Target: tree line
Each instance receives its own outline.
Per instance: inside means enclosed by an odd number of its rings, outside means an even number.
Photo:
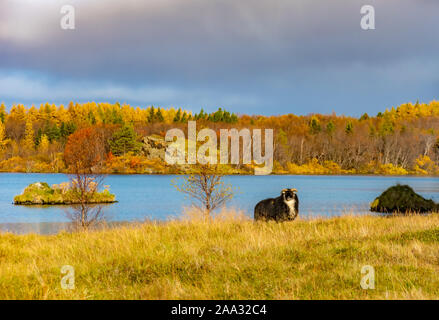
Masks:
[[[372,117],[366,113],[358,118],[332,114],[312,114],[301,116],[291,114],[271,116],[236,114],[220,108],[215,112],[207,113],[203,110],[194,114],[187,110],[172,108],[167,109],[151,106],[143,108],[117,103],[69,103],[67,107],[48,103],[29,107],[20,104],[11,106],[8,112],[4,104],[0,104],[0,171],[45,172],[66,172],[65,150],[69,138],[82,130],[91,128],[99,137],[102,170],[109,172],[169,172],[163,163],[147,161],[141,154],[141,137],[154,134],[164,136],[167,130],[177,127],[185,131],[187,121],[196,120],[198,128],[208,127],[217,131],[224,128],[274,129],[274,143],[275,173],[366,173],[389,174],[439,174],[439,102],[433,101],[429,103],[408,103],[388,109]],[[230,168],[236,172],[248,170],[243,164]]]

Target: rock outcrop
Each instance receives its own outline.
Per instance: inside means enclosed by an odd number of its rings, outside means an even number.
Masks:
[[[142,139],[142,153],[147,159],[152,160],[159,159],[164,162],[166,153],[168,146],[172,144],[172,142],[167,142],[163,137],[156,135],[146,136]],[[174,155],[178,157],[182,154],[181,153]],[[181,150],[177,150],[177,152],[181,152]]]
[[[374,212],[387,213],[401,213],[405,214],[410,213],[425,213],[434,212],[439,210],[439,205],[430,199],[426,199],[417,193],[408,185],[398,185],[389,188],[373,201],[370,210]]]
[[[160,159],[165,162],[165,154],[167,147],[172,143],[170,142],[166,142],[162,137],[155,135],[152,136],[145,136],[142,141],[142,151],[143,155],[147,157],[147,159],[151,160],[156,159]]]

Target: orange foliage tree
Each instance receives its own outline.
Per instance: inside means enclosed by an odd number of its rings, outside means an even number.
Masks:
[[[104,144],[104,137],[101,131],[97,128],[88,127],[80,130],[69,136],[64,153],[66,163],[73,172],[70,178],[70,183],[74,197],[78,205],[74,206],[73,210],[67,211],[67,216],[73,223],[74,227],[85,229],[104,219],[102,207],[90,205],[103,182],[105,176],[93,173],[93,168],[104,160],[105,151]]]
[[[67,165],[71,168],[73,173],[80,172],[92,172],[92,168],[102,162],[105,157],[105,143],[103,135],[98,128],[89,127],[77,131],[68,137],[64,153],[64,157]]]

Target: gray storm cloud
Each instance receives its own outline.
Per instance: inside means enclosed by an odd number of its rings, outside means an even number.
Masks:
[[[0,92],[9,101],[20,101],[19,84],[36,81],[40,89],[29,95],[38,101],[38,92],[52,91],[52,98],[59,101],[75,98],[74,91],[82,90],[81,99],[105,99],[105,92],[114,99],[120,98],[137,103],[158,103],[164,105],[191,105],[195,108],[225,104],[242,112],[261,113],[303,112],[301,108],[315,112],[330,112],[334,110],[354,115],[366,108],[376,111],[407,100],[432,99],[437,91],[439,60],[437,54],[439,48],[437,18],[439,3],[435,1],[397,0],[368,0],[376,9],[377,30],[365,31],[360,28],[360,9],[365,1],[339,0],[262,1],[258,0],[195,0],[103,1],[75,0],[68,2],[76,7],[76,30],[66,31],[59,28],[60,8],[66,1],[3,0],[0,5],[0,77],[16,81]],[[352,110],[354,100],[358,110]],[[108,94],[113,87],[115,94]]]

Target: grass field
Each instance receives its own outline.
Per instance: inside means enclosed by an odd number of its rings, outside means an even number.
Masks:
[[[305,220],[283,223],[257,223],[237,215],[219,218],[208,222],[197,219],[145,224],[106,230],[75,233],[62,233],[53,236],[0,234],[0,299],[439,299],[439,214],[427,216],[393,217],[358,217],[348,216],[340,218]],[[365,290],[360,287],[361,267],[368,264],[376,268],[375,290]],[[75,290],[61,289],[62,265],[72,265],[75,270]]]

